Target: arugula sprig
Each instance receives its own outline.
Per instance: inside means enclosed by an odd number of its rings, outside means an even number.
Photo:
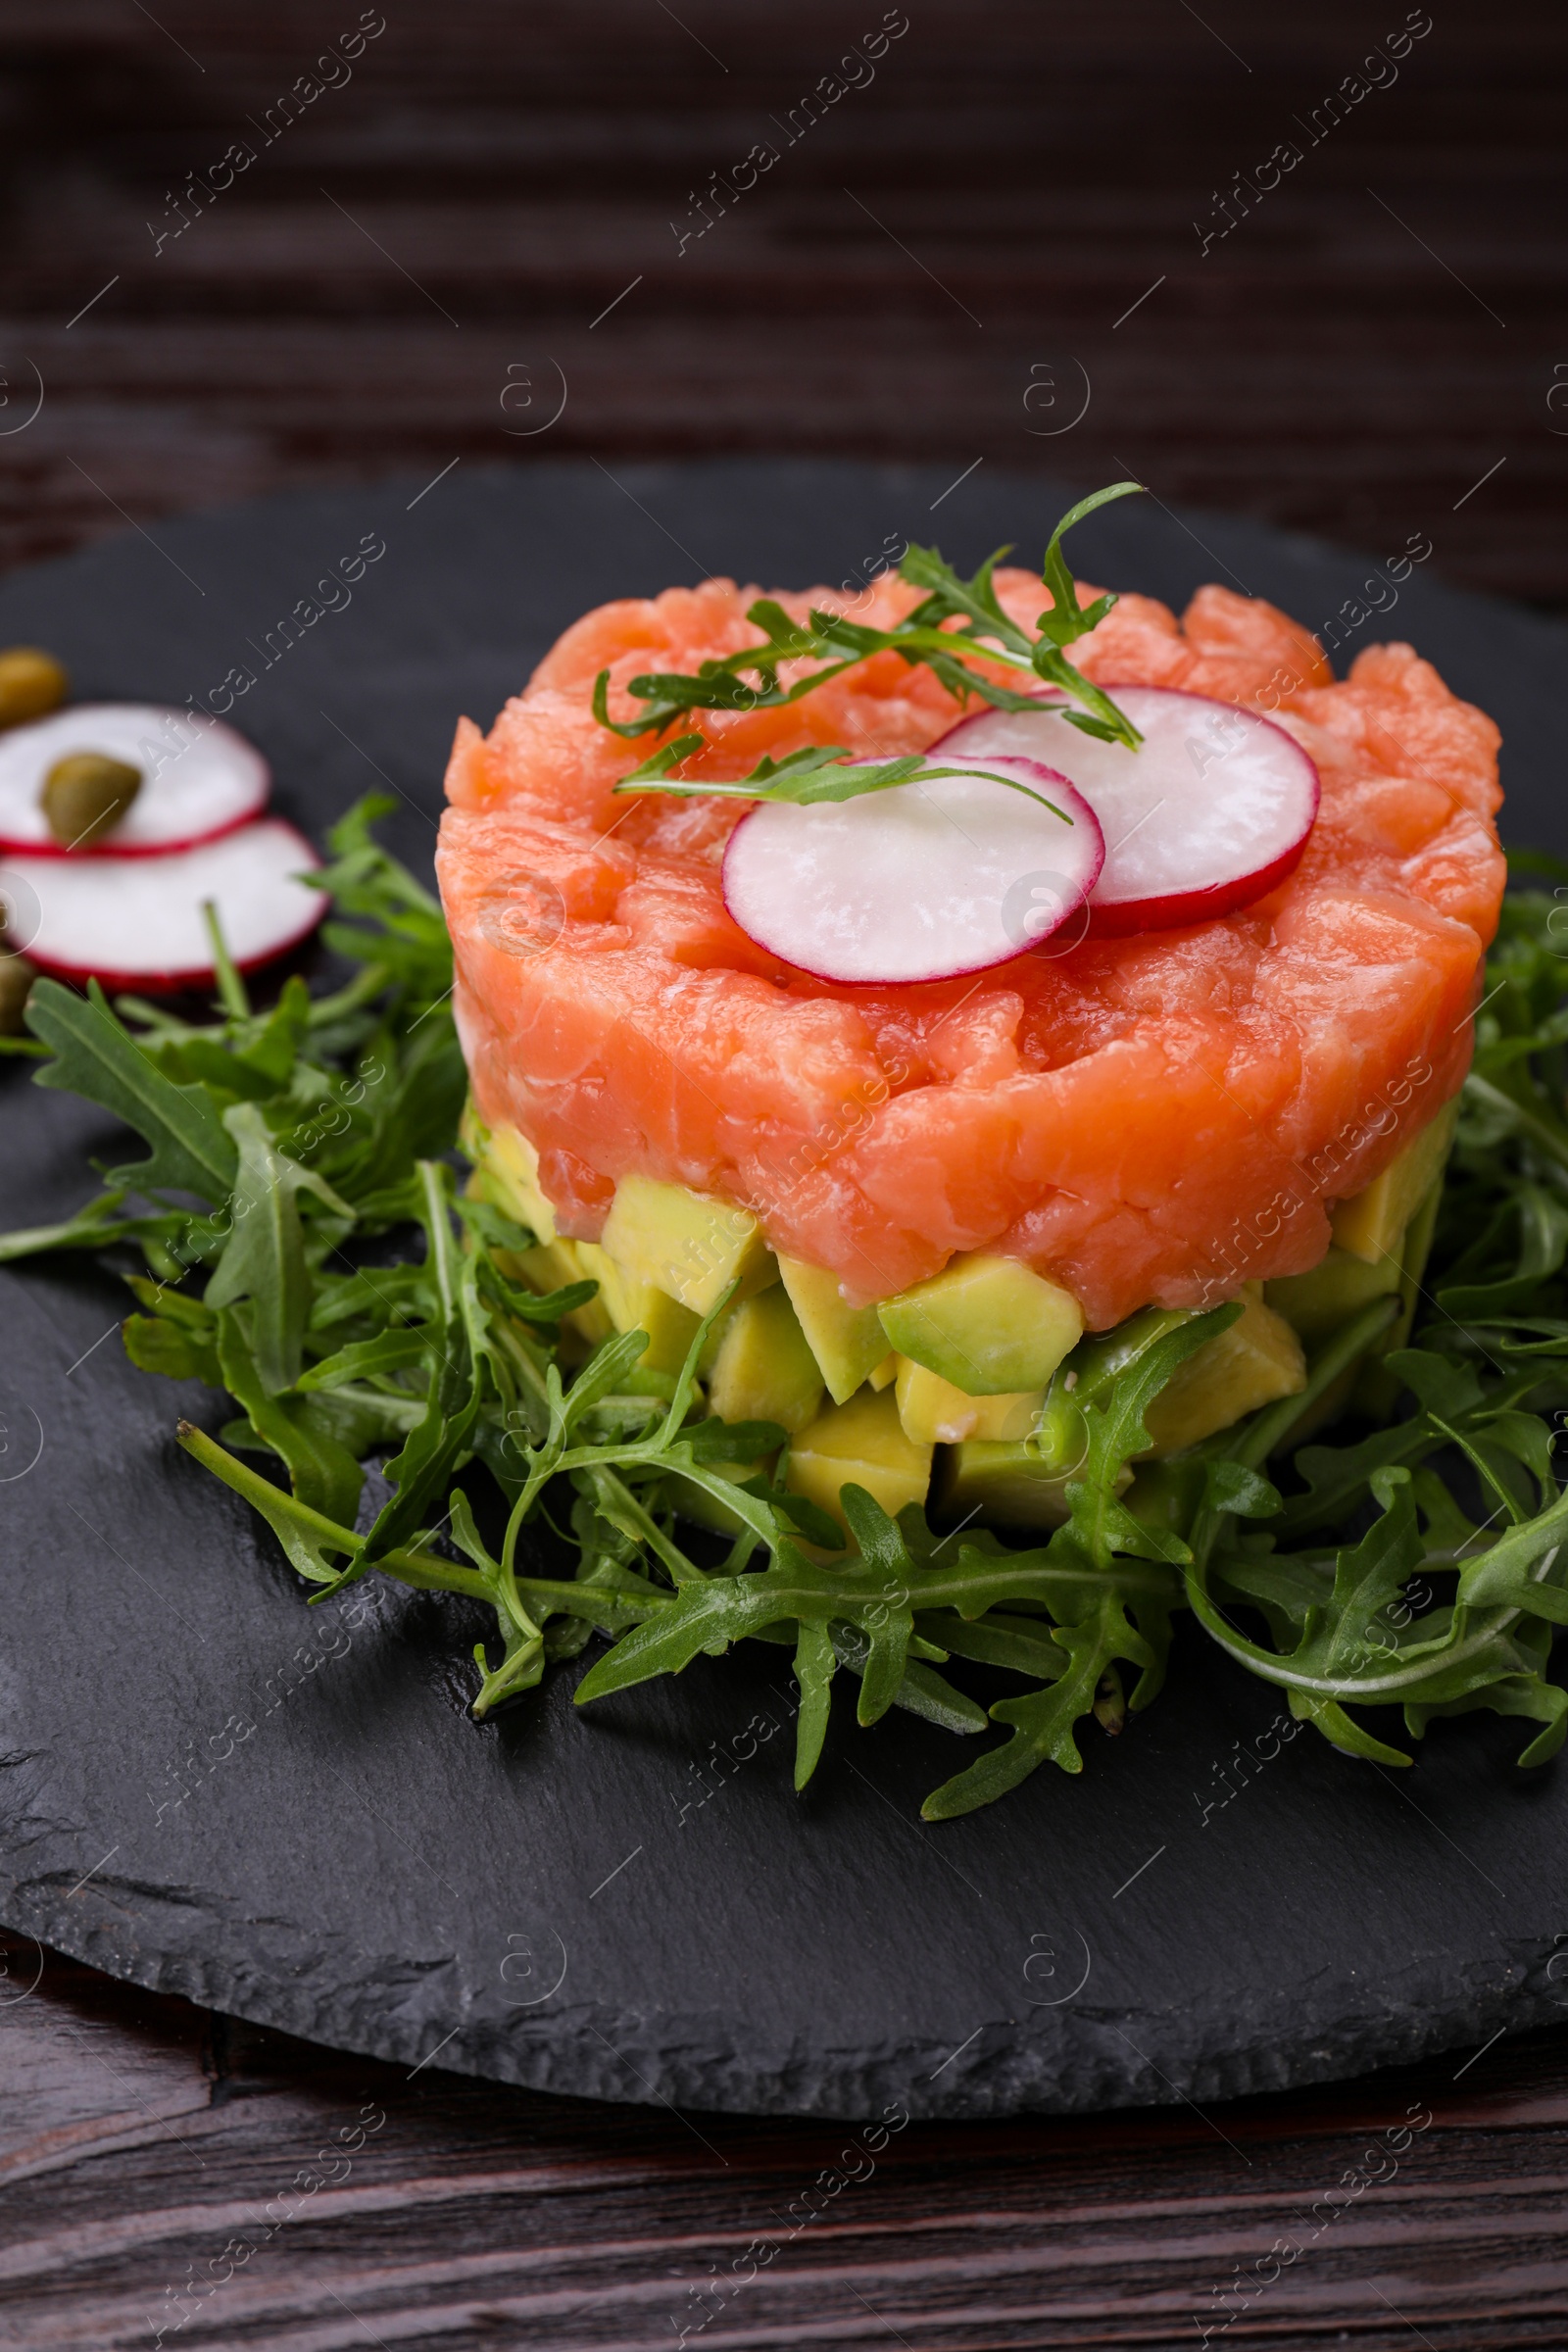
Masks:
[[[597,674],[592,706],[598,722],[625,740],[662,733],[698,710],[733,712],[789,707],[862,661],[891,651],[911,666],[926,665],[961,706],[974,696],[1004,710],[1057,709],[1065,722],[1087,734],[1136,750],[1143,739],[1122,710],[1068,661],[1065,649],[1100,623],[1118,600],[1107,592],[1084,607],[1061,548],[1064,533],[1097,509],[1144,488],[1131,480],[1107,486],[1077,503],[1055,525],[1041,567],[1054,604],[1038,616],[1033,639],[1004,612],[993,583],[996,566],[1012,550],[1000,547],[965,580],[934,549],[909,545],[899,565],[900,577],[926,593],[895,628],[885,631],[813,608],[805,623],[794,621],[773,599],[759,599],[748,610],[747,619],[762,632],[760,643],[702,662],[695,672],[649,672],[631,677],[626,690],[646,708],[630,720],[614,720],[609,711],[609,668]],[[669,769],[706,745],[701,733],[688,732],[626,779],[621,789],[676,791]],[[897,775],[884,782],[861,780],[835,793],[774,790],[752,797],[809,799],[845,798],[910,779]],[[1028,694],[1002,684],[976,662],[1029,678]],[[791,764],[763,761],[749,781],[768,782]],[[784,684],[783,665],[808,660],[819,665]],[[687,784],[684,789],[742,795],[744,786]],[[831,747],[817,760],[818,768],[849,755]],[[1056,705],[1040,700],[1042,685],[1064,698]],[[852,772],[862,780],[872,776],[870,765]]]
[[[1568,1694],[1544,1677],[1552,1627],[1568,1623],[1568,1498],[1557,1492],[1548,1423],[1517,1406],[1527,1394],[1538,1407],[1568,1405],[1568,1377],[1542,1383],[1538,1370],[1485,1380],[1472,1365],[1424,1347],[1394,1351],[1388,1366],[1417,1400],[1413,1415],[1343,1446],[1307,1446],[1295,1459],[1302,1490],[1286,1501],[1258,1474],[1266,1439],[1259,1422],[1209,1449],[1205,1494],[1193,1532],[1186,1596],[1207,1632],[1239,1663],[1285,1690],[1292,1709],[1347,1752],[1402,1767],[1409,1758],[1346,1710],[1402,1705],[1407,1731],[1419,1738],[1433,1716],[1483,1706],[1533,1717],[1545,1727],[1520,1760],[1543,1762],[1563,1740]],[[1378,1301],[1361,1315],[1315,1368],[1314,1389],[1321,1396],[1387,1318],[1393,1301]],[[1487,1512],[1473,1521],[1427,1462],[1454,1451],[1473,1469]],[[1368,1499],[1378,1515],[1357,1540],[1280,1550],[1278,1541],[1355,1523]],[[1267,1625],[1268,1643],[1252,1639],[1244,1621],[1252,1612]],[[1277,1520],[1278,1533],[1243,1529],[1243,1520]]]
[[[806,806],[845,802],[898,787],[982,773],[1033,800],[1070,826],[1074,819],[1054,802],[1017,779],[977,764],[955,766],[928,764],[921,755],[905,756],[881,762],[855,762],[853,753],[845,746],[808,747],[776,760],[765,755],[744,779],[720,781],[680,777],[672,771],[688,758],[707,747],[704,736],[691,732],[675,739],[615,784],[615,793],[657,792],[685,797],[723,797]]]

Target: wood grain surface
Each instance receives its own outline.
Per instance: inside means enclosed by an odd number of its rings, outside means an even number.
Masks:
[[[376,2345],[474,2352],[495,2345],[631,2352],[687,2344],[974,2352],[1006,2346],[1189,2346],[1301,2352],[1335,2342],[1365,2352],[1480,2352],[1568,2339],[1568,2042],[1538,2034],[1361,2083],[1289,2098],[1075,2122],[894,2128],[873,2155],[855,2125],[756,2123],[496,2090],[426,2067],[415,2074],[321,2051],[109,1982],[13,1937],[6,1946],[0,2100],[0,2342],[39,2352],[114,2352],[156,2343],[314,2352]]]
[[[820,450],[1043,467],[1089,482],[1135,470],[1166,501],[1208,503],[1381,552],[1425,530],[1447,577],[1558,606],[1568,601],[1568,329],[1561,161],[1568,20],[1521,0],[1433,14],[1398,56],[1402,2],[1260,11],[1227,0],[1107,0],[1089,10],[1012,0],[713,5],[710,0],[386,0],[384,24],[351,56],[359,0],[4,0],[0,29],[0,564],[26,562],[174,512],[300,485],[511,457]],[[1087,2123],[904,2129],[868,2157],[852,2131],[574,2104],[310,2050],[13,1944],[0,1993],[0,2343],[44,2347],[581,2347],[1186,2345],[1460,2352],[1568,2342],[1568,2037],[1539,2035],[1331,2092]],[[1300,156],[1270,191],[1257,176],[1283,141]]]
[[[1382,553],[1426,530],[1449,578],[1545,601],[1567,599],[1568,331],[1561,156],[1568,19],[1540,0],[1411,10],[1398,0],[1261,10],[1227,0],[1105,0],[1090,10],[1027,0],[386,0],[385,29],[346,59],[361,0],[8,0],[0,13],[0,561],[17,562],[176,510],[306,483],[513,455],[810,450],[1044,466],[1090,483],[1133,468],[1163,498],[1238,510]]]

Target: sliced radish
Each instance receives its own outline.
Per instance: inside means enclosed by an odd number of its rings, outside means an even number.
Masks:
[[[871,793],[852,801],[809,805],[761,803],[737,825],[726,848],[722,886],[731,916],[750,937],[786,962],[829,981],[883,984],[926,981],[980,970],[1014,958],[1079,910],[1101,871],[1104,842],[1094,812],[1063,777],[1031,758],[992,758],[976,772]],[[1071,822],[998,778],[1004,774],[1057,806]]]
[[[230,832],[220,840],[194,849],[131,860],[91,856],[69,859],[13,856],[0,859],[0,917],[9,943],[45,973],[76,982],[96,976],[107,989],[168,994],[210,986],[216,977],[203,905],[215,901],[222,936],[236,965],[244,971],[270,961],[309,935],[327,909],[327,897],[295,877],[320,863],[311,845],[290,824],[269,818]]]
[[[102,753],[138,768],[143,780],[133,804],[112,833],[93,845],[94,856],[144,856],[190,848],[218,838],[257,815],[267,804],[271,779],[267,761],[237,731],[205,715],[154,706],[107,703],[77,705],[0,734],[0,854],[15,852],[33,857],[62,857],[72,854],[51,832],[42,808],[43,781],[56,762],[74,753]]]
[[[1229,703],[1173,689],[1106,683],[1106,690],[1145,738],[1138,752],[1088,736],[1052,712],[1044,697],[1039,712],[984,711],[962,721],[930,749],[930,760],[1019,755],[1049,760],[1069,778],[1096,811],[1105,838],[1104,865],[1090,897],[1091,930],[1103,937],[1184,925],[1222,915],[1264,895],[1295,868],[1318,813],[1319,780],[1314,762],[1290,735],[1272,721]]]

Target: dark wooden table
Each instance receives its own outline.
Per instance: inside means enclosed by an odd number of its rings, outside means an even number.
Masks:
[[[1410,39],[1405,0],[1257,10],[1235,0],[386,0],[385,31],[343,58],[362,0],[6,0],[0,11],[0,561],[18,561],[170,512],[273,488],[486,458],[756,449],[863,452],[1043,466],[1095,482],[1134,468],[1162,496],[1250,512],[1387,555],[1425,530],[1449,577],[1536,599],[1568,599],[1568,367],[1562,164],[1568,16],[1539,0],[1444,7]],[[874,56],[884,19],[909,27]]]
[[[0,563],[17,564],[176,511],[295,485],[514,457],[805,449],[1040,466],[1089,482],[1133,469],[1163,498],[1236,509],[1385,554],[1424,530],[1446,576],[1558,606],[1568,601],[1568,362],[1561,161],[1568,19],[1518,0],[1435,16],[1401,50],[1402,3],[1260,12],[1228,0],[1106,0],[1089,10],[1005,0],[715,5],[710,0],[387,0],[385,26],[353,52],[358,0],[5,0],[0,28]],[[1511,2037],[1395,2078],[1223,2110],[903,2132],[796,2236],[780,2218],[847,2144],[843,2131],[580,2105],[345,2059],[136,1991],[19,1944],[0,1989],[0,2341],[26,2347],[193,2346],[654,2346],[1125,2345],[1481,2347],[1568,2343],[1568,2039]]]
[[[681,2340],[713,2348],[825,2344],[851,2351],[989,2352],[1004,2346],[1187,2346],[1208,2342],[1288,2352],[1350,2342],[1361,2352],[1472,2352],[1568,2341],[1568,2042],[1542,2035],[1293,2098],[1070,2122],[905,2128],[868,2158],[846,2126],[767,2123],[574,2102],[489,2088],[428,2067],[415,2075],[322,2051],[122,1985],[12,1939],[0,2017],[6,2062],[0,2085],[0,2341],[39,2352],[118,2352],[155,2344],[326,2352],[368,2345],[658,2352]],[[820,2215],[804,2223],[802,2193],[819,2183]]]

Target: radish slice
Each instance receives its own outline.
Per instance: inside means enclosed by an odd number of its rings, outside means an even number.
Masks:
[[[823,979],[885,984],[935,980],[1010,961],[1079,910],[1101,870],[1104,843],[1093,810],[1062,777],[1031,758],[988,760],[984,771],[884,790],[843,803],[759,804],[731,834],[722,867],[725,903],[742,931],[779,958]],[[1004,774],[1062,808],[1070,822],[996,778]]]
[[[0,914],[8,942],[47,974],[79,983],[96,976],[107,989],[165,995],[209,987],[216,976],[202,904],[214,900],[225,943],[236,965],[246,971],[275,958],[310,934],[328,907],[327,897],[295,877],[320,863],[314,849],[291,825],[268,818],[229,833],[217,842],[156,858],[0,858]]]
[[[257,815],[267,803],[271,779],[267,761],[242,736],[221,722],[188,711],[140,704],[80,704],[0,734],[0,854],[15,852],[33,857],[62,857],[72,853],[51,833],[42,808],[42,785],[52,765],[69,755],[94,751],[127,762],[141,771],[143,783],[129,809],[111,834],[92,846],[96,857],[145,856],[185,849],[220,837]]]
[[[1106,683],[1106,689],[1146,740],[1137,752],[1085,735],[1043,707],[1038,713],[989,710],[960,722],[926,755],[933,760],[1015,754],[1050,760],[1069,778],[1097,812],[1106,840],[1104,865],[1089,899],[1093,934],[1113,936],[1208,920],[1260,898],[1288,875],[1300,858],[1318,811],[1320,779],[1312,760],[1281,726],[1229,703],[1173,689]]]

